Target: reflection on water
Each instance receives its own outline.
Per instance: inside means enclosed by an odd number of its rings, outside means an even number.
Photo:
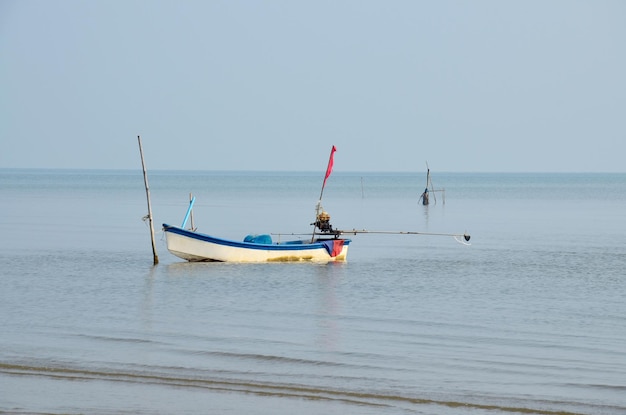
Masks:
[[[153,289],[157,272],[158,265],[154,265],[156,266],[151,266],[149,272],[145,275],[144,279],[145,283],[143,299],[141,311],[141,319],[143,323],[143,327],[148,330],[152,328],[153,310]]]
[[[429,221],[429,206],[427,205],[419,205],[417,209],[422,211],[422,213],[424,221],[424,228],[427,232],[429,229],[429,225],[428,227]]]
[[[338,320],[338,316],[340,312],[340,306],[337,299],[336,290],[337,280],[341,278],[342,273],[345,269],[346,263],[330,263],[328,267],[318,269],[317,281],[318,289],[318,302],[319,306],[317,314],[317,324],[319,328],[319,334],[317,343],[325,350],[330,351],[336,351],[338,343],[340,339],[340,329]]]

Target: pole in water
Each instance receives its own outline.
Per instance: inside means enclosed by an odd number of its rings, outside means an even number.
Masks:
[[[138,141],[141,159],[143,172],[144,181],[147,199],[148,211],[148,218],[150,227],[151,239],[153,254],[153,262],[156,266],[159,262],[158,256],[156,251],[154,231],[152,213],[151,208],[150,195],[147,175],[144,160],[141,140],[139,135],[138,137]]]
[[[422,195],[422,199],[423,205],[429,205],[429,190],[428,190],[430,183],[430,170],[428,166],[428,162],[427,165],[427,174],[426,187]]]

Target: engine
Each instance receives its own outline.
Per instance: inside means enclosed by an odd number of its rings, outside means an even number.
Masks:
[[[323,211],[317,215],[316,221],[311,225],[315,225],[321,232],[329,233],[333,232],[333,229],[331,224],[330,223],[330,216],[327,212]]]

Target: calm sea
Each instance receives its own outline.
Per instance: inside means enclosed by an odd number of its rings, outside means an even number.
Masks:
[[[323,204],[335,228],[472,234],[471,247],[444,236],[360,234],[352,237],[348,262],[331,264],[257,264],[185,263],[167,252],[160,224],[181,225],[192,192],[196,199],[193,220],[199,231],[236,240],[252,233],[310,232],[323,173],[181,172],[148,172],[160,264],[153,266],[142,171],[3,170],[0,178],[0,412],[24,414],[468,414],[626,414],[626,174],[449,174],[433,172],[436,201],[426,208],[417,202],[425,184],[425,174],[333,173],[324,189]]]

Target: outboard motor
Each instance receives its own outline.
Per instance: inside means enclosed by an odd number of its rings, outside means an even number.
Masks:
[[[312,225],[314,225],[322,232],[329,233],[333,232],[332,226],[330,223],[330,216],[327,212],[323,211],[322,212],[318,214],[316,220]]]

